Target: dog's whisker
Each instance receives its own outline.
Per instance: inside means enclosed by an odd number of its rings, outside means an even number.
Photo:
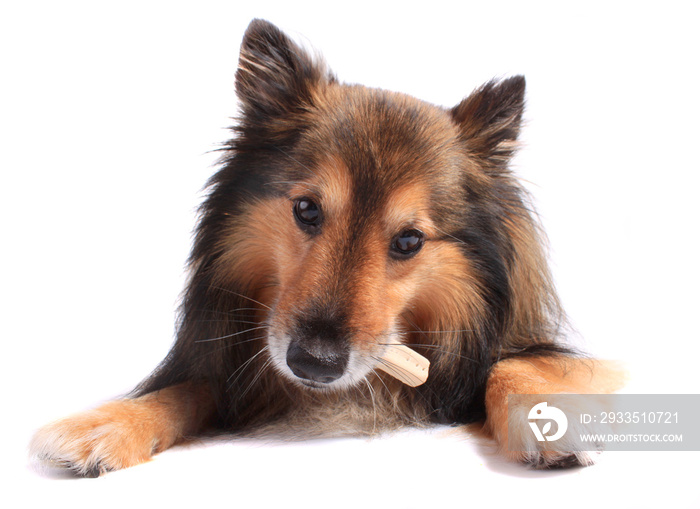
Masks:
[[[390,391],[388,387],[381,376],[380,375],[374,368],[375,367],[370,367],[370,370],[380,382],[389,395]],[[372,358],[376,360],[376,359],[377,358],[373,357]]]
[[[268,350],[269,346],[265,346],[257,353],[249,358],[249,359],[240,366],[230,375],[226,381],[228,384],[230,381],[230,386],[234,385],[248,365],[249,365],[259,356]],[[232,381],[230,379],[239,373],[237,377]]]
[[[445,334],[454,333],[477,332],[473,329],[455,329],[433,330],[425,330],[420,327],[413,321],[404,314],[403,319],[406,322],[413,328],[403,331],[404,334]]]
[[[272,365],[273,361],[272,359],[268,359],[258,371],[250,382],[245,390],[239,395],[242,400],[247,394],[255,385],[262,376],[265,371]]]
[[[254,338],[249,338],[242,340],[238,340],[230,344],[230,346],[235,346],[243,344],[252,342],[258,340],[264,339],[268,337],[265,333],[265,335],[253,337]]]
[[[404,346],[411,347],[422,348],[439,352],[443,354],[448,355],[470,361],[471,362],[478,362],[477,360],[456,352],[447,349],[447,348],[437,345],[418,343],[403,343],[399,344],[393,343],[378,343],[382,346],[393,348],[396,348],[402,345]]]
[[[431,334],[444,334],[453,333],[472,332],[476,332],[472,329],[465,329],[443,330],[423,330],[417,329],[415,330],[408,330],[403,332],[408,333]]]
[[[373,414],[373,422],[372,433],[376,432],[377,426],[377,410],[375,398],[375,393],[374,389],[368,379],[364,377],[364,381],[368,389],[370,396],[372,404]]]
[[[461,244],[466,245],[466,242],[458,238],[451,234],[450,234],[436,226],[435,225],[435,229],[439,232],[445,236],[450,238]]]
[[[253,298],[226,288],[218,287],[220,286],[211,285],[208,287],[225,292],[243,298],[260,305],[269,310],[272,310],[272,308],[265,304]]]
[[[257,321],[250,321],[234,319],[201,319],[199,320],[195,320],[199,323],[226,323],[243,324],[247,324],[258,325],[261,323]]]
[[[417,382],[421,382],[420,378],[413,373],[401,367],[394,364],[390,363],[385,360],[381,358],[375,357],[371,357],[380,364],[389,368],[400,372],[405,374],[409,380],[414,380]]]
[[[220,314],[235,315],[239,315],[241,311],[247,311],[258,312],[262,311],[258,308],[248,307],[240,307],[242,308],[237,308],[229,310],[217,309],[202,309],[201,311],[205,313]]]
[[[216,341],[226,339],[257,330],[266,329],[270,327],[267,325],[263,325],[261,326],[255,327],[247,329],[230,334],[218,337],[199,340],[195,341],[195,343],[200,343]]]

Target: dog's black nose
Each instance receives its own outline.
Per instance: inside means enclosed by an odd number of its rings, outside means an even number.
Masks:
[[[348,356],[347,352],[341,351],[331,351],[327,348],[312,348],[308,349],[293,340],[287,351],[287,363],[289,367],[296,376],[300,378],[324,384],[328,384],[340,378],[343,374],[347,365],[348,360]]]

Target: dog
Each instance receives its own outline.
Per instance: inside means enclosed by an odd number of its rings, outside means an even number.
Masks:
[[[30,446],[33,456],[88,477],[135,465],[182,441],[217,430],[241,434],[288,432],[317,436],[376,433],[406,426],[479,423],[507,457],[542,469],[590,464],[593,458],[584,451],[556,452],[532,440],[527,421],[528,406],[511,413],[522,432],[508,434],[508,395],[607,391],[595,363],[579,356],[560,342],[566,321],[547,266],[542,232],[527,194],[508,167],[517,146],[524,106],[525,79],[521,76],[487,82],[452,109],[434,106],[403,94],[340,83],[319,58],[313,57],[271,23],[254,19],[244,35],[236,77],[240,113],[220,168],[208,182],[189,262],[190,275],[181,304],[176,341],[162,364],[127,397],[50,424],[37,432]],[[386,360],[398,347],[426,362],[427,378],[411,383],[411,370]]]

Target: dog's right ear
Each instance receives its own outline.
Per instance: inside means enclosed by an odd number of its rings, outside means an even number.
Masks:
[[[241,47],[238,69],[236,73],[236,92],[242,104],[244,118],[259,124],[296,114],[313,103],[313,92],[321,82],[330,78],[325,66],[316,62],[300,47],[274,25],[264,20],[254,19],[247,28]]]

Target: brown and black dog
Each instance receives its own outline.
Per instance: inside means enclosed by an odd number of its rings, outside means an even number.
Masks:
[[[519,76],[483,85],[451,110],[440,108],[402,94],[339,83],[329,70],[267,21],[256,20],[250,24],[242,44],[235,86],[242,108],[221,169],[210,179],[190,259],[190,278],[184,294],[176,342],[162,364],[130,396],[46,426],[35,435],[31,446],[34,455],[87,476],[134,465],[188,437],[216,430],[247,434],[256,430],[298,429],[314,435],[370,433],[412,424],[485,422],[485,428],[509,457],[543,468],[588,464],[591,457],[583,451],[555,452],[531,443],[525,408],[521,410],[522,434],[508,436],[508,395],[603,391],[592,376],[597,364],[579,359],[558,342],[563,317],[543,252],[542,238],[525,192],[507,167],[517,145],[524,104],[525,79]],[[379,371],[384,355],[399,342],[430,360],[428,381],[413,388]]]

